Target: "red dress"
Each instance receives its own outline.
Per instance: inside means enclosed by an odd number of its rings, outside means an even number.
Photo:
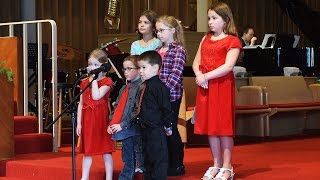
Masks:
[[[109,114],[108,103],[108,98],[113,87],[111,78],[104,78],[98,81],[98,87],[106,85],[112,88],[110,89],[104,97],[99,100],[92,100],[91,95],[92,91],[90,87],[82,94],[82,100],[83,104],[82,109],[82,130],[80,140],[79,152],[88,155],[100,155],[113,152],[114,150],[114,143],[112,139],[111,140],[111,135],[107,133],[108,119]],[[89,82],[88,78],[83,80],[80,84],[80,89],[83,90]]]
[[[204,89],[199,86],[197,87],[196,106],[196,112],[194,130],[194,134],[201,134],[221,136],[234,136],[235,132],[234,124],[235,114],[235,79],[232,71],[227,74],[218,78],[209,80],[208,89]],[[239,40],[236,36],[229,35],[222,39],[218,40],[211,40],[212,35],[208,33],[203,42],[201,48],[201,60],[199,68],[202,73],[205,73],[213,70],[225,63],[226,55],[230,48],[242,48]]]

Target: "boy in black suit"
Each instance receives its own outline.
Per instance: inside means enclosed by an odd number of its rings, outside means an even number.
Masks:
[[[139,70],[142,81],[144,81],[145,89],[142,93],[139,107],[141,108],[138,118],[138,123],[140,123],[142,130],[142,136],[145,167],[144,180],[164,180],[167,178],[168,158],[167,142],[166,137],[172,134],[171,127],[172,129],[171,115],[172,115],[170,99],[170,93],[168,89],[159,78],[158,73],[162,63],[161,56],[155,51],[147,51],[138,56],[138,62]]]

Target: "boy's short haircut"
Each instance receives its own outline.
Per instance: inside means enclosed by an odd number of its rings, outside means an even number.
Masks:
[[[147,51],[143,53],[138,57],[138,61],[148,61],[151,66],[152,64],[152,66],[157,64],[159,67],[160,68],[162,64],[162,59],[158,52],[157,52],[153,50],[149,51]]]
[[[136,68],[138,67],[137,61],[138,63],[138,57],[140,56],[136,55],[130,55],[128,56],[125,58],[124,57],[124,61],[129,61],[133,63]]]

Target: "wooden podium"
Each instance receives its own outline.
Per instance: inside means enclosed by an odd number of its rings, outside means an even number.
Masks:
[[[0,160],[9,159],[14,157],[15,150],[14,149],[14,126],[13,103],[13,84],[12,82],[8,82],[7,77],[5,74],[0,74],[0,109],[1,109],[0,114]]]
[[[0,160],[13,158],[15,153],[14,144],[14,101],[16,101],[17,107],[17,114],[22,116],[23,112],[23,76],[22,67],[23,65],[21,57],[21,40],[17,37],[0,37],[0,60],[5,62],[3,65],[4,68],[10,68],[14,73],[13,82],[8,82],[6,74],[0,74],[0,137]]]
[[[17,115],[23,115],[23,64],[21,56],[22,53],[21,48],[21,40],[17,37],[0,37],[0,60],[6,61],[5,62],[4,67],[7,68],[11,68],[14,73],[13,84],[13,93],[14,101],[16,101],[17,107]]]

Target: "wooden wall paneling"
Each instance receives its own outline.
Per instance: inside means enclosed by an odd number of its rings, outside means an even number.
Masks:
[[[136,1],[128,0],[122,0],[121,7],[121,11],[120,20],[121,18],[120,25],[120,31],[113,31],[116,33],[122,32],[124,33],[128,33],[135,32],[136,29],[138,24],[138,20],[140,16],[143,11],[147,10],[147,4],[145,0],[134,0]],[[151,5],[150,6],[150,10],[154,10]],[[152,4],[151,1],[150,4]]]
[[[36,18],[37,20],[46,19],[53,19],[53,16],[51,12],[52,8],[52,4],[51,6],[52,1],[50,0],[37,0],[36,5],[37,12],[36,13]],[[42,35],[43,33],[42,39],[43,43],[47,43],[48,45],[48,56],[50,59],[51,55],[51,29],[49,24],[45,23],[43,23],[42,26]],[[57,28],[58,26],[57,33],[59,33],[59,25],[57,22]],[[59,34],[57,38],[59,39]]]
[[[256,9],[255,13],[258,15],[249,15],[249,17],[254,17],[254,21],[249,22],[255,27],[255,35],[257,38],[257,43],[255,44],[261,44],[263,40],[264,36],[264,34],[269,33],[267,32],[271,30],[271,27],[267,25],[266,20],[270,19],[267,14],[269,13],[266,11],[273,11],[269,4],[264,3],[266,2],[262,2],[257,4],[258,7],[257,8],[253,8],[251,9]],[[256,28],[259,27],[261,28]]]
[[[69,31],[67,32],[71,33],[68,35],[70,39],[70,42],[66,42],[66,44],[73,45],[74,48],[81,48],[79,47],[81,43],[80,38],[81,34],[83,34],[83,29],[80,23],[84,21],[81,21],[82,17],[81,8],[82,10],[82,2],[80,1],[74,0],[70,0],[68,4],[68,9],[67,7],[68,15],[68,21],[67,21],[69,28],[68,26]]]
[[[117,31],[106,29],[107,34],[122,32],[127,32],[133,30],[134,18],[136,17],[132,17],[131,22],[130,24],[130,15],[133,16],[134,16],[132,13],[132,9],[136,10],[137,12],[137,5],[140,5],[137,3],[133,3],[135,2],[128,0],[130,1],[125,1],[121,3],[121,8],[120,21],[119,30]]]
[[[77,46],[74,44],[71,45],[74,46],[77,48],[77,47],[84,52],[87,52],[84,49],[82,37],[84,36],[86,32],[85,31],[86,23],[85,25],[86,19],[86,14],[84,10],[85,10],[86,4],[84,0],[80,1],[81,3],[81,7],[79,13],[81,14],[81,18],[79,23],[79,27],[81,30],[79,31],[80,33],[77,38],[78,38],[78,42],[79,42]],[[81,49],[80,47],[81,45]],[[89,39],[88,40],[89,42]]]
[[[189,15],[189,12],[191,12],[191,9],[190,9],[188,1],[179,1],[178,7],[181,7],[179,8],[175,8],[180,10],[178,12],[176,19],[177,18],[182,21],[182,25],[185,26],[190,26],[192,22],[189,20],[192,19]]]
[[[171,15],[173,14],[170,14],[168,10],[169,10],[168,4],[167,0],[160,1],[158,0],[154,0],[152,8],[157,12],[157,14],[161,16],[161,15],[166,14]]]
[[[64,10],[67,12],[63,12],[66,14],[65,20],[66,26],[67,27],[66,30],[65,35],[68,41],[66,41],[66,44],[70,45],[73,44],[77,44],[72,40],[74,40],[74,36],[71,34],[75,33],[75,35],[80,32],[75,31],[75,27],[73,21],[76,20],[77,17],[73,16],[73,14],[75,11],[76,7],[78,4],[79,3],[75,3],[71,0],[68,0],[66,4],[65,2],[65,4]],[[60,18],[62,16],[64,16],[59,14]],[[61,4],[64,4],[63,1]],[[79,48],[78,46],[77,48]]]
[[[1,2],[0,19],[0,23],[15,22],[21,21],[21,14],[20,10],[21,8],[21,4],[20,0],[2,0]],[[8,36],[9,32],[9,28],[6,26],[5,26],[0,27],[0,36]],[[17,35],[17,36],[21,34],[21,28],[18,26],[16,26],[15,29],[15,35]]]
[[[174,16],[178,19],[182,19],[179,17],[179,10],[181,9],[176,7],[180,7],[179,4],[180,3],[176,0],[171,1],[173,0],[170,1],[167,1],[167,8],[163,7],[165,8],[163,9],[167,9],[168,8],[169,9],[169,13],[167,14]],[[165,12],[162,14],[166,14]]]
[[[133,33],[136,29],[139,16],[143,10],[147,10],[147,0],[122,0],[121,7],[120,26],[120,30],[109,30],[104,28],[103,22],[105,10],[105,0],[94,0],[90,1],[84,0],[37,0],[37,19],[55,19],[58,25],[58,43],[68,45],[87,53],[97,47],[97,38],[99,34]],[[243,0],[239,1],[229,0],[223,0],[232,7],[239,31],[247,24],[251,24],[256,27],[254,28],[260,44],[265,33],[278,32],[289,32],[301,35],[301,46],[306,45],[308,41],[295,25],[280,9],[278,5],[275,1],[265,0]],[[182,21],[183,25],[187,25],[191,24],[194,17],[190,12],[189,1],[181,0],[152,0],[150,3],[150,9],[154,10],[160,15],[166,14],[174,16]],[[311,6],[318,11],[320,3],[316,0],[304,0]],[[50,37],[43,39],[50,43]],[[51,31],[45,31],[49,37]]]
[[[97,35],[106,33],[104,26],[104,22],[105,8],[106,1],[104,0],[99,0],[98,3],[97,10],[98,8],[98,33]],[[97,42],[97,39],[96,40]]]
[[[81,41],[79,42],[83,45],[83,49],[87,52],[88,52],[92,51],[95,48],[97,47],[97,40],[99,32],[98,28],[99,26],[99,24],[98,19],[99,21],[98,12],[98,6],[97,1],[85,1],[85,5],[84,10],[85,16],[84,32],[83,36],[81,37]]]
[[[91,35],[94,31],[92,29],[92,22],[90,20],[90,13],[89,4],[91,4],[91,2],[87,2],[86,0],[85,5],[83,11],[84,11],[83,13],[85,14],[84,27],[83,26],[84,30],[84,34],[85,36],[80,37],[81,40],[79,41],[84,42],[84,38],[88,39],[88,41],[91,37]],[[90,45],[91,45],[92,42],[88,42],[90,41],[86,42],[88,43],[82,44],[83,45],[83,49],[91,49],[87,47]]]
[[[90,8],[96,10],[92,12],[93,14],[92,13],[92,17],[91,21],[93,22],[94,32],[95,33],[91,35],[93,35],[94,42],[93,40],[92,45],[93,49],[97,48],[97,40],[99,32],[98,27],[99,29],[99,21],[100,19],[98,15],[99,15],[99,10],[98,1],[96,1],[92,4],[92,8]]]
[[[56,0],[54,4],[55,4],[55,6],[53,18],[56,19],[57,25],[58,29],[57,27],[58,42],[62,42],[63,40],[66,44],[70,44],[70,40],[72,37],[67,33],[70,33],[71,27],[70,29],[71,24],[69,20],[71,19],[69,13],[72,13],[72,11],[73,10],[69,9],[70,0],[65,0],[67,1],[63,2],[60,0]]]
[[[85,67],[87,63],[84,60],[84,55],[83,51],[78,50],[83,49],[86,41],[83,29],[84,25],[80,24],[86,21],[79,21],[83,17],[85,20],[85,1],[68,0],[66,3],[60,3],[62,7],[63,11],[59,12],[58,16],[63,20],[65,30],[64,34],[65,38],[65,42],[60,41],[58,45],[58,49],[60,48],[67,49],[67,54],[71,56],[66,58],[64,57],[58,59],[58,66],[60,71],[62,71],[61,75],[62,77],[64,73],[68,73],[68,77],[66,78],[68,83],[72,83],[76,80],[75,71],[81,67]]]
[[[69,45],[84,52],[88,52],[97,47],[97,38],[98,34],[102,34],[107,33],[107,34],[118,33],[134,32],[137,26],[138,19],[142,11],[147,9],[147,0],[122,0],[121,7],[121,13],[120,30],[109,30],[104,28],[103,22],[105,10],[105,0],[96,0],[90,1],[82,0],[78,1],[74,0],[65,0],[67,1],[59,0],[55,1],[49,0],[37,0],[37,19],[53,19],[57,22],[58,28],[58,43],[62,44]],[[186,22],[187,17],[185,11],[187,9],[188,5],[187,1],[177,0],[172,1],[166,0],[165,1],[158,0],[154,1],[150,1],[150,9],[154,10],[160,14],[168,14],[173,15],[184,22]],[[51,42],[50,37],[43,38],[49,43]],[[44,32],[49,33],[49,30],[44,30]],[[179,10],[179,7],[184,10]]]

